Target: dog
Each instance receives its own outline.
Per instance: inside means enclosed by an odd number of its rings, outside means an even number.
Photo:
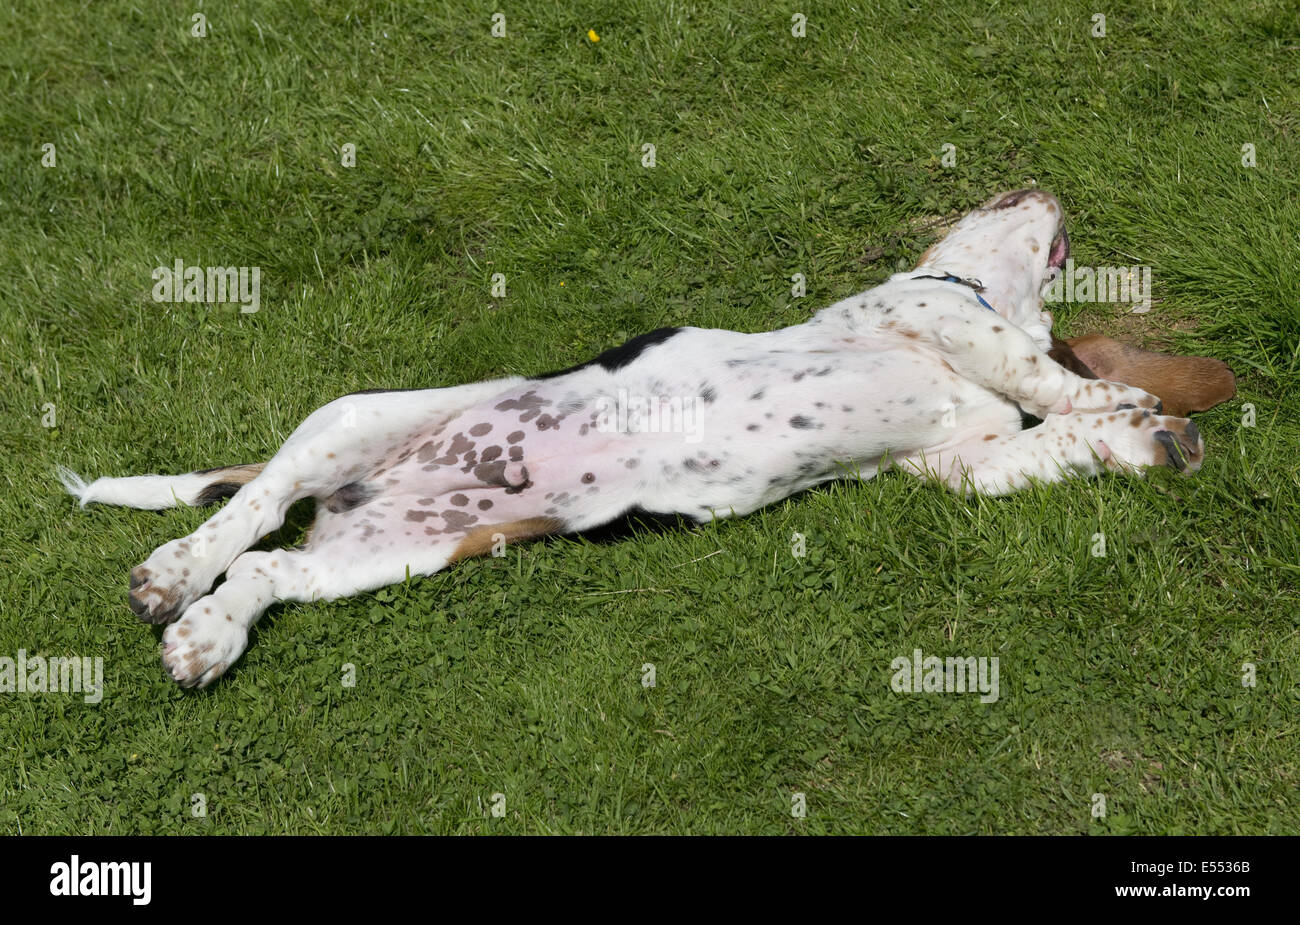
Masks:
[[[636,511],[700,521],[742,515],[831,479],[873,476],[889,467],[964,492],[1000,495],[1029,485],[1110,471],[1131,473],[1167,466],[1189,474],[1201,466],[1205,446],[1193,422],[1162,412],[1161,387],[1189,406],[1223,396],[1226,368],[1173,365],[1140,378],[1154,354],[1106,354],[1113,342],[1086,341],[1077,346],[1104,371],[1133,373],[1147,388],[1098,376],[1069,343],[1054,340],[1041,294],[1063,267],[1070,247],[1060,202],[1032,188],[997,196],[962,219],[908,271],[822,310],[803,324],[765,333],[668,327],[642,335],[581,365],[541,376],[515,376],[447,388],[358,392],[329,403],[307,417],[269,462],[167,476],[100,478],[88,484],[68,469],[58,472],[66,489],[80,501],[153,509],[230,501],[191,535],[164,544],[130,574],[128,602],[143,621],[163,625],[162,660],[171,677],[184,687],[205,687],[244,653],[250,628],[273,601],[335,599],[388,585],[527,538],[594,529]],[[317,500],[316,520],[299,548],[249,551],[259,539],[282,525],[289,505],[308,496]],[[684,413],[659,416],[687,426],[657,426],[651,410],[665,404]]]

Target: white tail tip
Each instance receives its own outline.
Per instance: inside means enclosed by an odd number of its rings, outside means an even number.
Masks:
[[[65,466],[59,465],[56,469],[56,474],[66,491],[78,499],[80,507],[84,508],[88,502],[87,493],[89,485],[78,474]]]

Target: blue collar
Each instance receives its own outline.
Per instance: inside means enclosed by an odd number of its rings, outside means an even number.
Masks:
[[[944,281],[949,282],[956,282],[971,288],[975,296],[981,305],[988,310],[996,314],[996,311],[991,304],[986,301],[981,294],[983,287],[978,281],[966,280],[950,274],[944,277]]]
[[[965,279],[952,274],[942,276],[923,276],[913,277],[913,279],[937,279],[945,282],[961,284],[970,288],[981,305],[991,312],[997,313],[993,306],[985,300],[981,294],[985,287],[977,280]]]

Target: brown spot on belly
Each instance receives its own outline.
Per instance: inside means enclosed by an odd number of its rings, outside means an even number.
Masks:
[[[470,440],[462,433],[457,433],[452,439],[451,444],[443,455],[435,459],[434,462],[441,465],[453,465],[464,455],[475,448],[476,444]]]
[[[374,493],[365,484],[358,482],[352,482],[341,487],[325,500],[325,505],[328,510],[335,513],[343,513],[359,506],[372,498]]]
[[[442,516],[445,526],[444,532],[468,530],[470,526],[479,520],[478,516],[452,509],[442,511]]]
[[[498,487],[509,487],[510,483],[505,478],[506,461],[501,460],[491,462],[481,463],[474,467],[473,473],[475,478],[487,485]]]
[[[552,405],[551,401],[540,397],[536,392],[531,390],[517,399],[509,399],[495,405],[495,410],[500,411],[518,410],[522,412],[519,417],[519,423],[527,423],[535,418],[541,413],[540,408]]]

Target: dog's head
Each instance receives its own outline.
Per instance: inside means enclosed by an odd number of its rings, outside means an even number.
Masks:
[[[953,276],[980,287],[980,296],[999,314],[1025,331],[1056,360],[1076,374],[1115,380],[1144,389],[1160,397],[1167,413],[1182,415],[1192,411],[1207,409],[1235,395],[1235,380],[1227,365],[1217,360],[1203,357],[1175,357],[1138,349],[1095,334],[1062,342],[1051,336],[1052,314],[1043,310],[1043,293],[1063,269],[1070,252],[1062,208],[1057,198],[1043,191],[1026,189],[999,195],[962,218],[943,239],[926,251],[915,270],[900,277]]]
[[[1065,231],[1063,211],[1057,198],[1040,190],[1025,189],[996,196],[961,219],[944,238],[925,252],[912,276],[920,272],[955,276],[982,286],[981,295],[1001,316],[1025,330],[1040,343],[1050,342],[1051,315],[1043,310],[1043,292],[1064,267],[1069,253],[1069,240]]]

